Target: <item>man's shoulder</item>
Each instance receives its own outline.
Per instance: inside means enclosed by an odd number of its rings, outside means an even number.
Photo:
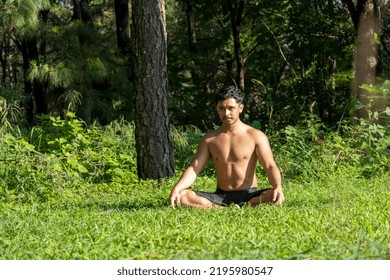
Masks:
[[[267,142],[268,142],[268,138],[264,132],[258,129],[254,128],[250,126],[247,129],[247,133],[255,142],[256,143],[261,145]]]
[[[246,125],[246,133],[250,134],[252,136],[257,137],[261,137],[265,136],[264,132],[249,125]]]
[[[213,138],[219,135],[223,132],[221,127],[219,127],[215,129],[207,132],[204,134],[203,139],[208,139]]]
[[[201,140],[201,143],[207,144],[207,145],[212,141],[213,141],[218,134],[219,133],[215,130],[207,132],[203,135],[203,136]]]
[[[215,130],[206,132],[203,137],[203,139],[209,139],[209,138],[217,136],[219,134],[218,129]]]

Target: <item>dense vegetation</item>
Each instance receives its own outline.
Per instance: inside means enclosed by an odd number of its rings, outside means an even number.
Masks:
[[[128,5],[129,1],[81,0],[3,1],[0,5],[0,25],[3,35],[0,39],[0,229],[0,259],[344,259],[390,259],[390,253],[390,174],[390,108],[383,107],[380,111],[372,110],[377,100],[388,100],[390,90],[389,73],[389,1],[374,1],[379,9],[384,28],[374,36],[378,48],[375,85],[363,84],[358,87],[369,93],[369,103],[361,104],[351,86],[355,78],[355,57],[358,20],[353,15],[365,1],[318,1],[204,0],[166,1],[168,41],[168,103],[176,173],[172,178],[145,180],[138,179],[132,84],[131,37],[118,39],[113,2]],[[247,92],[244,121],[266,132],[282,173],[286,202],[280,207],[230,208],[207,211],[188,209],[171,210],[167,202],[170,190],[192,158],[203,133],[217,126],[212,99],[212,93],[223,85],[236,83]],[[214,170],[210,164],[192,187],[212,191],[215,187]],[[260,166],[258,172],[260,187],[269,185]],[[355,111],[368,108],[365,118],[356,118]]]
[[[182,1],[166,0],[166,10],[168,41],[168,94],[170,120],[173,125],[179,126],[194,125],[202,129],[211,129],[216,121],[211,99],[213,92],[226,84],[236,84],[241,86],[248,95],[245,119],[249,122],[260,121],[262,128],[281,129],[287,125],[296,125],[304,111],[318,116],[327,125],[335,127],[341,119],[354,114],[356,107],[356,92],[351,91],[358,62],[354,60],[355,52],[360,46],[356,42],[358,31],[358,18],[363,12],[362,8],[370,3],[375,2],[376,16],[382,20],[382,28],[369,38],[375,38],[378,51],[371,58],[379,62],[375,67],[374,82],[364,82],[382,85],[389,77],[389,2],[380,0],[307,1],[220,0],[216,1],[192,0]],[[118,4],[131,7],[131,0],[108,1],[104,0],[19,0],[15,1],[5,1],[1,4],[0,25],[3,35],[0,41],[0,91],[1,119],[6,118],[14,124],[37,124],[39,115],[44,114],[64,117],[69,109],[88,124],[96,121],[104,125],[122,116],[127,121],[134,121],[133,64],[130,57],[133,39],[129,32],[131,8],[127,11]],[[119,25],[122,19],[127,25]]]
[[[233,208],[209,211],[190,209],[171,210],[167,202],[171,188],[191,159],[202,133],[194,127],[180,130],[173,128],[177,173],[173,178],[161,180],[139,180],[136,175],[134,125],[125,121],[116,121],[106,126],[92,125],[85,131],[81,122],[70,113],[65,120],[51,117],[41,119],[43,125],[30,131],[16,130],[3,131],[0,140],[0,197],[2,206],[0,210],[0,258],[5,259],[258,259],[390,259],[390,217],[388,197],[390,193],[389,128],[362,122],[355,125],[341,123],[338,132],[328,130],[315,116],[305,116],[301,123],[269,134],[275,156],[283,174],[286,202],[280,207],[261,206],[255,209],[245,208],[240,210]],[[199,176],[194,188],[212,190],[216,187],[212,165]],[[264,174],[259,170],[260,187],[268,186]]]

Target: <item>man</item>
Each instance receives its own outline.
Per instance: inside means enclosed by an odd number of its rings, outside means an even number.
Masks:
[[[181,206],[200,208],[224,207],[234,203],[238,207],[246,203],[253,206],[263,203],[267,203],[279,205],[283,202],[284,198],[281,182],[281,174],[274,160],[268,139],[264,133],[245,124],[239,119],[243,109],[244,92],[233,86],[228,86],[216,94],[217,111],[222,123],[219,128],[206,134],[199,145],[198,150],[192,162],[182,175],[180,179],[172,190],[168,201],[172,207]],[[188,188],[195,182],[197,176],[204,168],[210,159],[212,159],[216,170],[217,180],[217,189],[214,193],[192,190]],[[256,167],[258,159],[266,172],[271,188],[261,190],[257,190]]]

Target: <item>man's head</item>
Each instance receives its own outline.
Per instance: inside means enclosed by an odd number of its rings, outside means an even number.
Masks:
[[[229,87],[225,87],[218,92],[215,97],[215,99],[216,105],[219,101],[223,101],[229,98],[233,98],[235,99],[237,103],[243,103],[245,95],[240,89],[235,86],[227,86]]]
[[[216,108],[219,116],[223,124],[231,125],[235,123],[238,119],[243,110],[244,105],[243,104],[244,97],[244,93],[239,89],[233,86],[230,86],[223,89],[217,93],[216,98]]]

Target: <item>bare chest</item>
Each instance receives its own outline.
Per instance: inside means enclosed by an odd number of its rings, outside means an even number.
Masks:
[[[209,150],[214,161],[222,163],[237,163],[249,161],[254,154],[255,150],[255,144],[253,140],[249,137],[241,136],[219,136],[209,142]]]

